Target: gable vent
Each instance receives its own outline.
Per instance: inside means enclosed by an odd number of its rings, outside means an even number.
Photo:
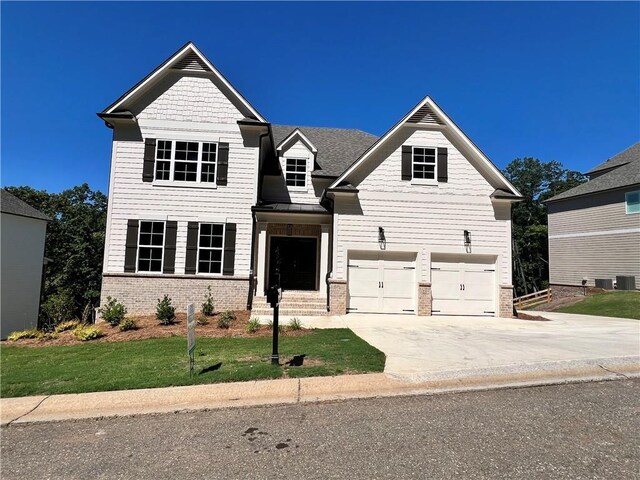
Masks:
[[[202,71],[211,71],[209,68],[195,52],[190,52],[175,62],[171,67],[173,69],[183,70]]]
[[[428,105],[423,105],[417,112],[408,119],[408,122],[413,123],[431,124],[438,125],[444,125],[444,123],[433,111]]]

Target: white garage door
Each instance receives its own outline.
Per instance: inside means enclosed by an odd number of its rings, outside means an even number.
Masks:
[[[486,315],[491,316],[495,314],[496,281],[495,256],[469,255],[458,256],[450,255],[437,255],[433,254],[431,263],[432,305],[432,314],[467,315]]]
[[[348,292],[349,296],[348,311],[363,313],[415,313],[415,292],[416,288],[415,277],[415,253],[393,252],[357,252],[349,255],[348,274]]]

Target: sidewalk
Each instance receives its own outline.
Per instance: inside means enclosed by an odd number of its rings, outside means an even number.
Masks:
[[[637,357],[621,357],[616,359],[557,362],[479,370],[448,372],[447,376],[417,383],[395,379],[382,373],[331,377],[318,377],[176,387],[12,398],[0,399],[0,422],[2,426],[25,423],[177,412],[227,408],[342,400],[348,399],[410,395],[424,395],[492,389],[633,378],[640,378],[640,368]]]

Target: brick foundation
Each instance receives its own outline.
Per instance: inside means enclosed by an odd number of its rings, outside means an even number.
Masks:
[[[107,296],[115,297],[126,306],[128,313],[133,314],[150,314],[155,313],[157,303],[165,294],[169,295],[177,311],[185,311],[188,303],[194,303],[197,312],[204,301],[208,286],[210,285],[216,311],[229,310],[245,310],[247,306],[247,299],[249,288],[249,279],[235,277],[223,278],[210,278],[176,275],[104,274],[102,282],[101,305],[105,304]]]
[[[497,315],[498,317],[507,318],[513,318],[513,285],[500,285],[499,300],[499,305]]]
[[[343,315],[347,313],[347,284],[346,280],[329,280],[330,296],[330,315]]]
[[[418,287],[418,310],[417,314],[420,316],[431,316],[432,312],[432,298],[431,283],[426,283],[420,282]]]

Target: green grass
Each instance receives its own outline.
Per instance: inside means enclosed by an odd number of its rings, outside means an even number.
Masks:
[[[640,292],[630,291],[617,291],[591,295],[579,302],[570,306],[560,308],[556,310],[560,312],[626,318],[640,319]]]
[[[70,346],[24,347],[3,344],[0,348],[1,369],[0,380],[0,393],[3,398],[42,394],[76,393],[128,389],[281,378],[284,374],[284,368],[270,366],[271,337],[239,338],[198,338],[196,349],[196,374],[189,377],[186,337],[167,338],[107,343],[92,343]],[[290,377],[322,376],[350,373],[380,372],[384,369],[385,357],[383,353],[371,346],[347,329],[313,330],[309,335],[296,337],[280,336],[279,350],[281,363],[295,354],[306,354],[312,365],[285,369]],[[202,373],[203,369],[215,365],[222,361],[220,369]]]

